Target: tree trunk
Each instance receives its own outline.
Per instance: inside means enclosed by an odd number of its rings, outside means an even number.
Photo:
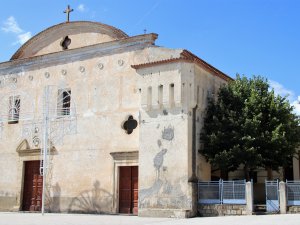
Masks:
[[[228,171],[226,170],[221,170],[221,179],[226,180],[228,180]]]
[[[282,167],[283,176],[283,180],[287,180],[287,175],[286,177],[287,171],[287,167],[282,166],[284,167]]]
[[[249,168],[248,164],[245,164],[244,167],[244,174],[246,181],[250,181],[250,177]]]
[[[268,167],[266,168],[267,172],[267,176],[268,180],[272,181],[273,179],[273,177],[272,168]]]

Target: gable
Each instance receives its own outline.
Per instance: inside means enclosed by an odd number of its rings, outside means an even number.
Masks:
[[[77,21],[75,22],[68,22],[59,24],[51,27],[41,32],[33,37],[17,50],[17,52],[12,56],[11,60],[33,57],[34,56],[49,54],[50,53],[64,51],[62,44],[66,37],[70,40],[67,49],[74,49],[101,43],[122,39],[129,37],[124,32],[114,27],[100,23],[84,21]]]

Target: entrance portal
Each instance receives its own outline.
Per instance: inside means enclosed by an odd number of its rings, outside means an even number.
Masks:
[[[137,214],[138,212],[138,166],[122,166],[118,168],[120,168],[119,179],[119,211],[120,213]]]
[[[40,174],[40,161],[26,161],[25,164],[24,182],[23,197],[22,210],[25,211],[41,211],[42,195],[43,178]]]

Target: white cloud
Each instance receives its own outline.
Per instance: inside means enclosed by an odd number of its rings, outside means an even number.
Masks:
[[[295,101],[291,104],[293,105],[295,109],[294,110],[297,115],[300,115],[300,96],[298,96],[298,100]]]
[[[275,81],[269,80],[270,87],[274,89],[275,94],[277,94],[287,98],[290,102],[293,107],[294,105],[294,112],[298,115],[300,115],[300,96],[296,97],[294,92],[291,90],[287,89],[281,84]]]
[[[18,43],[22,44],[21,45],[25,43],[27,41],[32,37],[31,32],[28,32],[18,35]]]
[[[275,81],[271,80],[269,80],[269,85],[270,83],[271,88],[273,88],[275,93],[276,94],[280,95],[284,97],[287,97],[290,101],[294,99],[295,95],[293,91],[287,89],[281,84]]]
[[[4,22],[2,27],[1,28],[3,31],[8,33],[9,32],[13,33],[18,34],[24,31],[19,27],[19,26],[16,20],[13,16],[11,16],[7,18]]]
[[[14,45],[17,44],[23,44],[27,41],[32,37],[31,32],[27,32],[22,29],[21,29],[16,20],[13,16],[9,16],[3,23],[3,27],[2,25],[1,30],[7,33],[14,33],[12,34],[16,35],[17,41],[13,43]]]
[[[77,9],[79,12],[83,12],[87,11],[87,10],[84,4],[79,4],[81,5],[78,5]]]

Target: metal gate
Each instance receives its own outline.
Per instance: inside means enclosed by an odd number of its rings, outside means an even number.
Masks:
[[[265,181],[266,199],[266,206],[267,212],[279,212],[279,184],[278,180],[276,181]]]

